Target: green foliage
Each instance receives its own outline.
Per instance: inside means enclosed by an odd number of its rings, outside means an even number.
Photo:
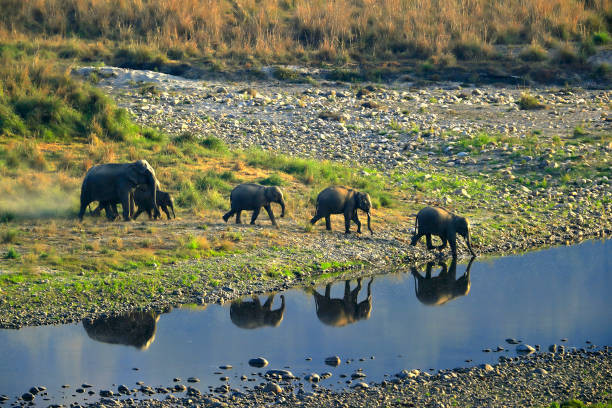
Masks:
[[[2,231],[1,237],[2,239],[2,243],[14,243],[17,241],[18,231],[15,229],[7,229]]]
[[[592,37],[593,43],[597,45],[604,45],[610,42],[610,36],[608,32],[602,31],[598,31],[600,32],[595,32]]]
[[[584,128],[580,126],[576,126],[573,131],[573,137],[576,138],[582,137],[588,135],[588,133]]]
[[[201,140],[200,143],[202,146],[209,150],[217,152],[224,152],[228,151],[227,145],[220,139],[216,137],[212,136],[207,136],[207,137]]]
[[[284,183],[282,179],[279,174],[275,173],[272,174],[265,178],[260,180],[259,183],[260,184],[268,186],[282,186]]]
[[[522,50],[519,56],[523,61],[530,61],[534,62],[543,61],[548,58],[548,54],[546,50],[540,45],[536,43],[534,43]]]
[[[216,190],[222,192],[227,192],[231,191],[232,187],[225,179],[227,176],[225,172],[223,176],[217,172],[210,170],[195,179],[195,185],[197,189],[201,191],[212,190]]]
[[[523,93],[520,98],[517,102],[521,110],[530,110],[545,109],[546,107],[544,104],[540,103],[537,98],[527,93]]]
[[[65,72],[51,60],[33,59],[26,56],[13,57],[12,53],[3,52],[0,58],[0,135],[33,137],[51,141],[83,140],[92,133],[99,137],[114,140],[125,140],[138,134],[138,127],[131,122],[126,110],[118,109],[110,99],[89,84],[75,79]]]
[[[19,254],[14,247],[10,247],[4,257],[4,259],[17,259],[21,256]]]
[[[351,70],[336,68],[332,70],[327,74],[327,79],[336,81],[353,82],[359,82],[365,80],[362,74],[355,70]]]

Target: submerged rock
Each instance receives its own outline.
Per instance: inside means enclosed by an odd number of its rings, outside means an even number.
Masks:
[[[520,353],[531,353],[536,351],[535,348],[527,344],[521,344],[516,347],[516,351]]]
[[[327,357],[325,360],[325,364],[330,366],[334,366],[335,367],[340,365],[341,361],[340,357],[336,356],[330,356],[332,357]]]

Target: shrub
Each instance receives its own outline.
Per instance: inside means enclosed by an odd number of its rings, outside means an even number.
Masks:
[[[543,47],[537,43],[532,43],[531,45],[522,50],[519,56],[523,61],[543,61],[547,59],[548,55],[547,51]]]
[[[326,76],[328,80],[342,81],[347,82],[356,82],[363,81],[364,77],[358,71],[336,68],[329,72]]]
[[[476,60],[483,59],[491,57],[492,53],[489,46],[485,43],[479,42],[473,40],[471,41],[462,41],[456,44],[453,48],[453,53],[458,59],[463,60]]]
[[[259,181],[260,184],[268,186],[280,186],[284,184],[284,182],[278,173],[274,173]]]
[[[4,259],[17,259],[20,257],[18,252],[16,251],[14,247],[10,247],[4,257]]]
[[[14,229],[7,229],[9,230],[4,230],[1,235],[2,239],[2,243],[12,243],[16,242],[18,234],[18,231]]]
[[[537,98],[527,93],[522,93],[520,98],[517,102],[521,110],[532,110],[543,109],[547,106],[539,102]]]
[[[204,147],[209,150],[220,152],[224,152],[228,150],[228,149],[225,143],[220,139],[216,137],[212,136],[208,136],[200,141],[200,144]]]
[[[578,62],[579,60],[578,54],[573,46],[567,43],[563,44],[557,51],[556,60],[561,63],[568,64],[573,64]]]
[[[602,45],[606,44],[610,42],[610,37],[608,33],[604,31],[599,31],[601,32],[595,32],[592,37],[593,43],[597,45]]]

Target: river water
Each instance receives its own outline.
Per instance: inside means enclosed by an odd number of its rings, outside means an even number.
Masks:
[[[351,374],[360,369],[367,375],[362,381],[380,381],[404,369],[434,370],[496,362],[500,356],[515,357],[515,347],[504,340],[514,338],[545,350],[553,343],[581,347],[612,344],[612,270],[611,265],[612,241],[587,241],[577,246],[554,248],[527,254],[487,260],[476,260],[470,264],[454,265],[448,258],[443,264],[406,268],[400,272],[362,279],[360,289],[357,281],[335,283],[328,287],[290,290],[281,294],[244,299],[233,304],[186,307],[161,314],[134,313],[118,318],[58,326],[32,327],[15,330],[0,330],[0,394],[6,394],[13,400],[34,385],[47,387],[48,395],[38,396],[36,402],[40,404],[82,402],[97,398],[75,392],[82,383],[92,383],[94,391],[117,388],[121,383],[135,389],[137,380],[153,387],[172,387],[177,376],[184,385],[193,385],[204,392],[223,383],[219,378],[227,375],[231,387],[238,389],[260,383],[262,379],[255,374],[272,369],[288,369],[300,377],[312,373],[333,373],[321,385],[338,389],[346,387]],[[249,367],[248,360],[259,355],[271,363],[264,369]],[[324,359],[330,356],[339,356],[342,361],[338,367],[324,365]],[[187,384],[187,377],[198,377],[201,383]],[[241,374],[254,381],[240,381]],[[232,365],[233,369],[218,369],[223,365]],[[499,345],[505,350],[494,352]]]

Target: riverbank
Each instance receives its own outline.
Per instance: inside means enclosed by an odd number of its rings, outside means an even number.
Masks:
[[[608,112],[611,92],[553,88],[526,90],[511,88],[478,88],[453,84],[440,88],[417,88],[404,84],[353,86],[347,83],[295,84],[267,79],[248,83],[192,81],[155,72],[108,68],[89,68],[76,71],[104,89],[143,126],[138,136],[112,142],[90,134],[88,141],[21,141],[8,137],[1,140],[2,187],[2,239],[0,243],[0,328],[74,321],[139,308],[163,308],[180,304],[225,302],[245,295],[295,287],[336,277],[370,275],[433,259],[438,253],[424,251],[423,241],[416,248],[409,245],[416,212],[425,205],[442,205],[471,220],[474,249],[482,256],[498,256],[611,236],[610,152],[612,147]],[[162,187],[175,197],[179,219],[170,221],[120,223],[87,217],[83,224],[74,221],[82,175],[92,164],[146,158],[155,168]],[[372,195],[374,235],[344,235],[341,217],[333,217],[333,233],[309,224],[317,193],[330,184],[351,185]],[[263,214],[254,227],[221,222],[232,186],[242,182],[257,182],[281,186],[287,197],[288,218],[280,220],[280,231],[272,228]],[[467,254],[460,243],[460,258]]]

